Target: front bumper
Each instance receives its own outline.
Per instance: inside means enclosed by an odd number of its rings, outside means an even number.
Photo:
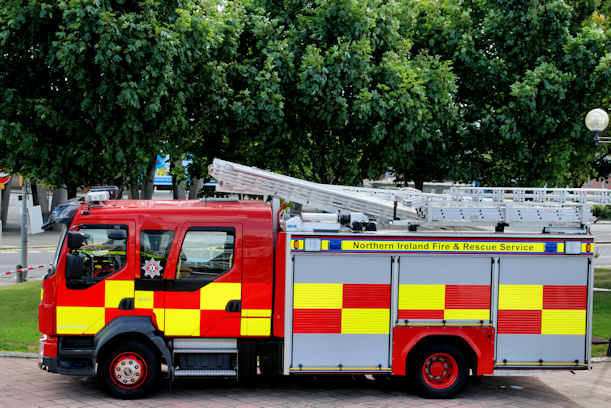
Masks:
[[[57,361],[58,339],[57,337],[52,337],[42,334],[39,341],[39,349],[38,353],[39,359],[38,363],[40,368],[49,372],[57,373]]]
[[[95,354],[91,342],[87,341],[87,345],[80,341],[75,344],[74,340],[82,340],[83,336],[70,339],[65,336],[54,337],[43,334],[39,341],[39,367],[44,370],[49,372],[70,375],[89,376],[95,375]],[[84,347],[76,347],[80,345]]]

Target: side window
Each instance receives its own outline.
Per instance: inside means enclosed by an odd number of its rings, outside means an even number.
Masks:
[[[75,251],[83,260],[83,278],[97,278],[102,279],[124,268],[126,264],[127,256],[126,250],[127,246],[127,225],[83,225],[77,229],[83,236],[83,245]],[[120,229],[125,230],[125,238],[113,239],[113,229]]]
[[[169,230],[143,230],[140,234],[140,277],[143,279],[162,279],[165,271],[166,264],[174,238],[174,232]]]
[[[234,258],[235,230],[232,228],[212,229],[208,230],[194,228],[187,231],[184,240],[182,244],[176,272],[176,279],[199,279],[210,280],[215,278],[227,271],[233,266]]]

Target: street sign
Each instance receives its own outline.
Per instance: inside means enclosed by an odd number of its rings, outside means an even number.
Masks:
[[[3,185],[7,183],[10,179],[11,178],[9,174],[2,171],[0,171],[0,185]]]

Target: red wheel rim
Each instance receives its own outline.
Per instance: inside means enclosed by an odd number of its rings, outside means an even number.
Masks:
[[[428,357],[422,367],[422,377],[427,385],[435,389],[446,389],[452,386],[457,380],[459,372],[457,363],[454,357],[446,353],[435,353]]]
[[[125,352],[116,356],[110,365],[109,371],[110,377],[115,385],[124,389],[132,389],[137,387],[143,383],[148,375],[148,369],[145,361],[141,356],[136,353],[130,352]]]

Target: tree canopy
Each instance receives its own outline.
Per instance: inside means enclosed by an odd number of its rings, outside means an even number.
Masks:
[[[193,158],[192,176],[202,176],[211,158],[220,157],[326,183],[358,184],[362,179],[390,171],[401,181],[451,180],[490,184],[576,186],[591,177],[607,176],[606,147],[595,148],[582,120],[589,109],[608,105],[611,76],[608,7],[597,1],[579,0],[296,0],[172,1],[136,0],[0,1],[0,141],[4,146],[0,166],[55,185],[85,186],[105,182],[136,184],[158,152]]]
[[[135,184],[168,138],[183,131],[186,126],[184,84],[188,81],[176,67],[187,52],[182,37],[197,16],[194,4],[186,11],[178,6],[184,2],[130,1],[29,1],[15,2],[2,0],[0,10],[0,43],[2,51],[0,62],[0,136],[5,148],[0,163],[12,170],[57,186],[65,184],[71,187],[85,186],[104,182]],[[208,39],[204,36],[196,47],[205,49]]]
[[[611,76],[609,22],[594,13],[598,1],[533,0],[421,1],[407,0],[403,4],[413,12],[405,16],[407,31],[415,40],[413,52],[428,52],[453,62],[453,71],[458,79],[457,102],[462,122],[461,140],[462,152],[457,158],[453,179],[476,180],[489,185],[520,185],[579,186],[590,177],[607,176],[608,172],[596,160],[596,151],[606,152],[606,147],[596,148],[592,142],[592,135],[583,124],[586,112],[608,102]]]

